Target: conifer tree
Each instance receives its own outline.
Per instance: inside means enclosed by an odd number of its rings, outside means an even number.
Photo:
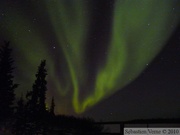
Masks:
[[[47,89],[46,85],[47,85],[46,77],[47,75],[47,71],[45,67],[46,66],[46,62],[47,61],[43,60],[38,68],[38,71],[36,75],[36,79],[33,85],[32,90],[33,91],[28,92],[26,96],[28,100],[27,102],[28,118],[28,123],[30,131],[33,134],[38,133],[42,133],[44,132],[44,128],[46,124],[46,118],[47,114],[45,102],[46,98],[46,93]]]
[[[5,45],[0,48],[0,108],[1,106],[0,113],[0,122],[4,122],[12,116],[14,109],[13,104],[15,97],[14,90],[17,88],[18,84],[15,84],[13,80],[14,77],[13,74],[14,67],[13,66],[14,61],[11,55],[12,55],[12,50],[9,45],[9,42],[5,42]]]
[[[50,113],[53,117],[55,115],[54,111],[55,105],[54,101],[54,97],[52,97],[50,109]]]

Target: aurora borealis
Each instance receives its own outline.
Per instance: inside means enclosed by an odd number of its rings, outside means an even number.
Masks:
[[[1,39],[9,40],[14,50],[14,56],[16,64],[16,82],[21,84],[17,92],[19,94],[24,93],[31,88],[38,65],[42,59],[47,59],[48,79],[48,92],[47,99],[50,100],[51,96],[55,96],[56,106],[57,113],[63,113],[67,114],[76,113],[82,113],[91,108],[103,100],[107,98],[132,82],[142,73],[164,46],[178,25],[180,20],[180,1],[174,0],[14,0],[4,0],[0,6],[1,13],[0,22],[0,35]]]

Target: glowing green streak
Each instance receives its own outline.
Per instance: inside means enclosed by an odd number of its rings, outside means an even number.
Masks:
[[[82,69],[84,63],[82,61],[83,55],[82,51],[83,47],[83,42],[85,38],[86,32],[85,26],[87,22],[86,16],[82,15],[85,7],[82,3],[73,3],[74,9],[74,13],[73,13],[76,17],[76,19],[72,21],[72,16],[67,12],[69,12],[67,6],[66,4],[65,6],[65,2],[60,1],[56,3],[52,2],[51,3],[47,2],[47,6],[50,16],[51,17],[53,26],[59,41],[59,44],[63,50],[65,57],[67,61],[70,74],[70,78],[71,78],[74,91],[73,102],[74,107],[77,113],[79,109],[79,103],[78,98],[79,100],[78,93],[79,93],[78,82],[83,79],[85,72],[83,68]],[[80,73],[78,77],[77,78],[76,71],[81,70],[81,75]],[[58,85],[59,83],[55,84]]]
[[[105,67],[99,71],[99,73],[97,77],[95,90],[94,94],[91,95],[87,97],[87,99],[83,102],[82,106],[79,110],[79,112],[83,112],[89,106],[91,106],[95,104],[108,95],[112,94],[112,90],[117,84],[116,80],[117,80],[119,76],[117,75],[121,75],[125,61],[126,57],[124,53],[125,51],[125,50],[124,46],[123,46],[116,48],[118,46],[114,46],[111,48],[114,55],[111,55],[111,57],[108,57],[107,63]],[[122,83],[119,83],[119,85],[122,85]]]

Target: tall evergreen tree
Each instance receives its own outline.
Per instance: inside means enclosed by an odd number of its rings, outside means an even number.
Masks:
[[[50,114],[53,116],[55,116],[54,109],[55,108],[54,97],[52,97],[50,109]]]
[[[13,66],[14,61],[11,55],[12,55],[12,50],[9,45],[9,42],[5,42],[5,45],[1,47],[0,52],[0,108],[1,106],[0,113],[0,122],[5,122],[13,113],[14,108],[13,106],[13,102],[15,98],[14,90],[17,88],[18,84],[15,84],[13,80],[14,77],[13,74],[14,67]]]
[[[46,62],[47,61],[43,60],[40,65],[38,71],[37,75],[36,73],[36,78],[37,78],[34,84],[33,89],[37,90],[40,92],[38,93],[39,99],[39,105],[40,113],[42,113],[46,112],[46,107],[45,103],[46,97],[47,86],[46,88],[47,83],[46,78],[47,74],[47,70],[45,69],[46,63]]]
[[[44,128],[46,123],[46,116],[47,114],[45,102],[46,98],[46,93],[47,89],[46,85],[47,85],[46,77],[47,75],[47,71],[45,67],[46,66],[46,62],[47,61],[43,60],[38,68],[38,71],[36,75],[36,79],[33,85],[32,90],[33,91],[28,92],[26,96],[28,99],[27,104],[29,124],[29,128],[33,134],[38,133],[36,132],[42,133],[44,132]]]

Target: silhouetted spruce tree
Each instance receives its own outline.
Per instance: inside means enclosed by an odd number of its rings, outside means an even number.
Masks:
[[[52,97],[50,109],[50,114],[53,116],[55,116],[54,109],[55,108],[54,97]]]
[[[5,42],[5,45],[0,48],[0,108],[1,106],[0,113],[0,121],[1,125],[3,122],[3,127],[6,122],[7,125],[7,121],[12,115],[14,110],[13,103],[15,96],[14,91],[16,87],[17,89],[18,84],[15,84],[13,80],[14,76],[13,77],[13,72],[14,66],[13,68],[14,59],[13,61],[11,54],[12,56],[12,50],[9,45],[9,42]]]
[[[28,129],[30,134],[30,131],[32,135],[38,133],[45,134],[46,124],[46,120],[47,114],[45,102],[46,98],[46,96],[47,86],[46,88],[47,80],[46,82],[47,71],[45,67],[46,66],[46,62],[47,61],[43,60],[38,68],[38,71],[36,75],[36,79],[33,85],[33,87],[32,91],[28,92],[26,96],[28,100],[27,102],[28,118]]]

